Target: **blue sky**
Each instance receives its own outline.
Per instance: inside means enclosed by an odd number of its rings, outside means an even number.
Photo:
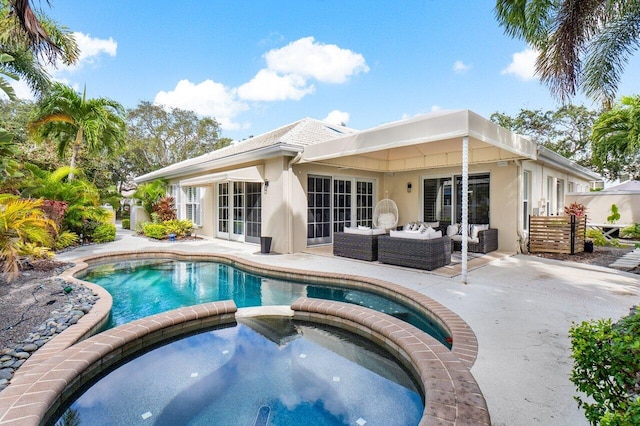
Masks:
[[[552,110],[559,105],[533,75],[533,55],[524,42],[507,37],[494,19],[494,1],[397,0],[393,1],[340,0],[201,1],[99,0],[52,0],[50,9],[45,2],[34,2],[50,17],[74,31],[82,51],[82,59],[74,68],[52,70],[53,77],[80,89],[86,84],[88,97],[109,97],[132,109],[141,101],[151,101],[215,117],[222,124],[222,135],[237,140],[262,133],[305,117],[345,123],[350,127],[363,129],[438,109],[470,109],[487,117],[496,110],[514,115],[522,108]],[[638,94],[637,77],[640,73],[638,54],[627,67],[619,94]],[[595,107],[579,97],[576,102]],[[23,87],[17,91],[27,97]]]

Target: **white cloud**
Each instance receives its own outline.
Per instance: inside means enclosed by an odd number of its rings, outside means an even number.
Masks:
[[[350,76],[370,71],[363,56],[348,49],[344,49],[332,44],[324,44],[316,42],[314,37],[306,37],[295,41],[279,49],[272,49],[264,55],[268,69],[284,74],[294,74],[309,78],[314,78],[320,82],[333,83],[344,83]]]
[[[298,100],[308,94],[314,93],[315,89],[312,84],[308,84],[306,79],[298,75],[293,74],[281,75],[272,70],[266,69],[261,69],[253,79],[239,87],[237,92],[240,99],[255,101],[274,101],[291,99]]]
[[[535,70],[535,65],[538,54],[538,52],[529,48],[519,52],[514,53],[512,57],[512,62],[500,74],[509,74],[514,75],[520,79],[526,81],[536,79]]]
[[[35,97],[31,89],[24,80],[17,80],[7,79],[10,83],[14,90],[17,98],[25,100],[29,100],[34,101]]]
[[[194,84],[188,80],[180,80],[173,91],[160,91],[156,96],[154,102],[161,105],[193,111],[200,115],[214,117],[220,124],[223,129],[228,130],[234,130],[243,127],[233,120],[240,113],[248,109],[246,104],[237,100],[236,90],[226,87],[222,84],[210,80],[206,80],[198,84]]]
[[[471,66],[466,64],[462,61],[460,60],[456,60],[452,68],[455,73],[460,74],[467,72],[471,67]]]
[[[94,64],[104,55],[115,57],[117,53],[117,43],[111,37],[108,39],[92,38],[89,34],[85,34],[78,32],[73,33],[80,52],[78,62],[68,66],[61,63],[57,63],[55,68],[47,70],[53,75],[64,72],[73,72],[78,70],[89,64]]]
[[[351,115],[347,112],[337,110],[333,110],[322,120],[328,123],[338,125],[346,125],[349,121]]]
[[[432,105],[431,110],[431,112],[440,111],[442,110],[442,107],[438,105]]]

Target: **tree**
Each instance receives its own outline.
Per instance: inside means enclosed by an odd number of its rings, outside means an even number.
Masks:
[[[640,95],[622,97],[621,102],[608,111],[603,112],[594,123],[592,135],[592,161],[597,171],[609,179],[613,180],[619,178],[623,175],[628,175],[633,178],[640,178]]]
[[[4,72],[10,72],[24,79],[31,89],[38,93],[45,91],[50,85],[49,77],[42,63],[55,66],[59,62],[68,65],[75,63],[79,57],[79,50],[74,38],[69,29],[56,23],[41,12],[36,13],[31,7],[28,0],[2,0],[0,4],[0,52],[10,55],[14,60],[0,64],[0,70]]]
[[[550,88],[551,92],[565,102],[581,90],[588,96],[603,103],[607,107],[611,105],[616,95],[617,88],[627,60],[640,45],[640,3],[636,0],[561,0],[557,1],[539,0],[497,0],[495,12],[498,20],[509,36],[524,40],[538,51],[536,68],[543,82]]]
[[[28,124],[28,130],[39,140],[49,138],[57,142],[58,154],[62,159],[71,143],[72,151],[70,165],[72,171],[75,167],[79,151],[84,142],[91,154],[111,154],[124,143],[126,134],[125,111],[121,104],[106,98],[86,99],[86,87],[81,96],[70,87],[60,83],[55,83],[50,90],[38,103],[34,119]],[[73,180],[74,176],[73,170],[69,175],[69,180]]]
[[[230,138],[219,138],[219,124],[215,119],[207,117],[200,118],[194,112],[175,108],[169,109],[143,101],[135,109],[128,111],[128,125],[127,148],[125,155],[126,161],[133,166],[131,171],[134,176],[144,174],[165,166],[216,150],[228,146],[231,142]]]
[[[583,106],[577,106],[569,104],[554,111],[529,110],[523,109],[514,117],[498,112],[491,115],[490,119],[501,126],[520,134],[530,137],[533,141],[548,148],[569,159],[575,161],[583,166],[592,168],[590,142],[591,129],[598,113]]]

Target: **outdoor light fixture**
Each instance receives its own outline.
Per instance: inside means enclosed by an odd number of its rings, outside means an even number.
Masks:
[[[407,184],[407,192],[410,193],[412,189],[412,184],[413,183],[409,182]]]
[[[267,191],[267,190],[269,186],[269,181],[265,179],[264,184],[264,192],[266,195]]]

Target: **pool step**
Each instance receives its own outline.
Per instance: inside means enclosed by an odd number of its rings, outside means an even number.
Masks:
[[[270,407],[266,406],[262,406],[259,410],[255,421],[254,426],[265,426],[267,425],[270,413]]]

